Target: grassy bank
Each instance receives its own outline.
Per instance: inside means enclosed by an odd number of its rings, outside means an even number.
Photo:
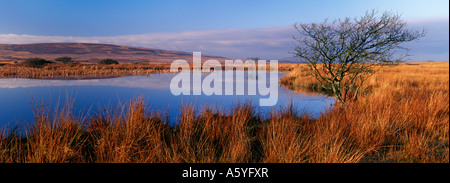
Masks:
[[[369,79],[362,88],[362,94],[357,101],[351,102],[344,107],[337,107],[317,120],[326,129],[322,135],[331,137],[327,142],[350,145],[348,149],[354,149],[364,153],[359,162],[449,162],[449,72],[449,62],[438,62],[436,63],[404,63],[394,67],[386,67]],[[306,92],[322,92],[321,88],[313,78],[304,74],[303,69],[304,65],[299,65],[294,71],[282,78],[280,82],[295,90]]]
[[[37,67],[33,67],[21,64],[15,64],[7,63],[9,64],[0,65],[0,78],[21,78],[44,79],[76,79],[99,78],[105,78],[125,76],[142,75],[147,75],[164,72],[168,72],[170,68],[170,64],[125,64],[109,65],[87,64],[47,64]]]
[[[122,163],[139,162],[155,163],[162,162],[261,162],[272,161],[264,153],[275,153],[271,146],[276,144],[264,141],[269,136],[263,135],[274,130],[269,124],[285,123],[289,121],[297,123],[299,118],[285,112],[275,114],[269,119],[263,120],[256,115],[255,108],[247,104],[237,105],[231,109],[216,113],[212,113],[213,109],[208,107],[196,112],[193,106],[184,106],[180,114],[179,126],[170,126],[166,121],[166,116],[153,113],[145,108],[146,102],[141,97],[123,106],[109,110],[105,113],[86,118],[82,116],[74,116],[70,106],[55,110],[49,110],[37,107],[35,123],[29,126],[23,134],[15,133],[19,131],[4,131],[0,139],[0,162],[118,162]],[[298,132],[292,131],[294,134],[288,138],[301,138],[294,135]],[[284,145],[289,146],[290,141],[285,141]],[[304,122],[310,121],[305,117]],[[291,131],[290,127],[284,129]]]
[[[170,64],[164,63],[156,64],[158,63],[147,63],[127,64],[105,65],[80,63],[66,64],[59,64],[57,63],[40,65],[35,67],[24,64],[4,63],[0,63],[0,78],[19,78],[42,79],[79,79],[102,78],[143,75],[149,75],[157,73],[166,73],[170,71]],[[287,72],[293,69],[291,64],[279,64],[279,72]],[[268,64],[267,68],[268,72],[270,68]],[[224,65],[221,69],[225,70]]]
[[[216,113],[207,108],[196,112],[193,106],[185,106],[181,112],[178,126],[170,126],[165,122],[168,117],[146,110],[146,101],[139,99],[128,102],[126,110],[122,106],[91,117],[74,116],[70,106],[57,110],[48,110],[36,106],[36,119],[34,124],[29,127],[27,133],[22,136],[7,128],[0,136],[0,162],[162,162],[292,162],[307,163],[330,162],[449,162],[449,62],[433,63],[403,64],[397,67],[385,68],[375,75],[366,83],[363,94],[357,101],[351,102],[344,107],[337,106],[316,119],[312,119],[305,115],[293,113],[287,106],[285,110],[273,112],[268,119],[262,119],[256,114],[257,108],[244,104]],[[282,78],[284,84],[304,90],[306,84],[314,85],[314,81],[301,73],[298,65],[290,65],[291,73]]]

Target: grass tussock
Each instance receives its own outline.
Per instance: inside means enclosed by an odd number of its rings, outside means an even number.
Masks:
[[[448,62],[443,63],[419,63],[415,65],[403,64],[397,67],[385,68],[371,78],[364,87],[365,92],[356,101],[352,101],[344,106],[338,105],[314,120],[307,115],[295,113],[291,106],[281,110],[272,112],[267,119],[261,118],[256,112],[256,108],[248,104],[238,104],[228,110],[216,110],[210,107],[205,107],[198,111],[193,105],[184,105],[179,115],[179,125],[174,126],[168,125],[167,117],[146,109],[147,102],[140,98],[131,101],[127,104],[90,117],[74,116],[69,107],[56,110],[52,113],[37,106],[35,123],[23,135],[13,128],[0,134],[0,162],[49,162],[53,163],[66,162],[92,162],[155,163],[168,162],[172,163],[185,162],[229,162],[236,163],[255,162],[270,163],[274,162],[291,163],[332,163],[385,162],[428,163],[432,162],[449,163],[449,69]],[[292,82],[298,86],[302,85],[303,77],[307,84],[311,81],[294,70],[284,78],[299,77]]]

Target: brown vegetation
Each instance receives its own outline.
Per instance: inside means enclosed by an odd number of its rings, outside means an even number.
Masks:
[[[37,67],[31,67],[27,65],[23,64],[6,64],[0,67],[0,78],[23,78],[56,79],[72,79],[95,78],[104,78],[124,76],[137,75],[148,75],[156,73],[164,72],[168,72],[170,68],[170,64],[126,64],[108,65],[86,64],[48,64]]]
[[[170,72],[170,64],[160,63],[146,63],[124,64],[115,64],[111,65],[99,64],[89,64],[73,63],[65,64],[57,63],[37,65],[36,64],[32,65],[24,63],[17,64],[7,63],[0,64],[0,78],[21,78],[44,79],[75,79],[98,78],[107,78],[124,76],[145,75],[149,75],[157,73]],[[285,72],[290,71],[292,68],[290,64],[279,64],[279,72]],[[269,64],[267,64],[267,70],[270,70]],[[192,70],[192,63],[191,68]]]
[[[193,106],[184,106],[180,115],[179,126],[168,126],[164,116],[147,110],[145,101],[138,99],[129,103],[126,108],[122,107],[91,117],[73,116],[70,106],[57,110],[47,110],[37,107],[36,122],[29,129],[25,136],[21,136],[13,130],[5,131],[0,137],[0,162],[234,162],[350,162],[430,162],[449,163],[449,67],[448,62],[434,63],[403,64],[398,67],[385,68],[369,79],[364,87],[364,92],[357,101],[351,101],[344,106],[338,105],[316,119],[310,118],[306,115],[293,113],[288,107],[284,111],[273,112],[268,119],[261,119],[255,112],[255,108],[249,105],[237,105],[231,109],[213,113],[211,108],[206,108],[196,113]],[[293,86],[301,86],[305,83],[314,83],[296,70],[281,80]],[[291,65],[297,69],[299,65]]]
[[[438,63],[405,63],[395,67],[386,67],[369,79],[362,89],[362,94],[358,99],[343,106],[337,106],[332,110],[316,120],[316,125],[327,127],[314,135],[330,139],[324,142],[337,144],[329,147],[334,149],[334,153],[348,154],[351,149],[355,156],[363,162],[449,162],[449,70],[449,62],[440,62]],[[305,91],[320,91],[320,87],[312,77],[303,75],[301,71],[303,65],[299,65],[298,69],[280,80],[280,81],[294,89]],[[339,146],[343,147],[336,150]]]

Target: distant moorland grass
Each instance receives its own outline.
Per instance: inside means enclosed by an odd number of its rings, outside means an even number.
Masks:
[[[105,65],[72,63],[68,64],[51,64],[39,65],[39,67],[30,67],[29,64],[24,64],[8,64],[0,65],[0,78],[21,78],[44,79],[72,79],[95,78],[104,78],[125,76],[138,75],[148,75],[163,72],[168,72],[170,68],[170,64],[127,64]]]
[[[170,64],[164,63],[141,63],[127,64],[129,63],[121,64],[107,64],[112,61],[105,59],[104,63],[95,64],[75,63],[68,63],[64,64],[60,63],[54,63],[40,62],[40,60],[46,61],[38,58],[32,58],[37,60],[30,64],[24,61],[25,62],[15,64],[11,63],[0,63],[0,78],[20,78],[43,79],[76,79],[99,78],[105,78],[140,75],[149,75],[157,73],[166,73],[170,71]],[[286,72],[291,70],[292,68],[290,64],[279,64],[279,72]],[[269,70],[270,66],[267,66],[267,70]]]
[[[344,105],[336,105],[316,119],[311,118],[306,114],[296,114],[287,103],[284,110],[272,112],[268,119],[263,119],[256,113],[257,108],[247,104],[237,104],[231,109],[213,113],[211,108],[206,107],[200,111],[195,111],[193,106],[185,105],[180,114],[179,125],[171,126],[166,123],[167,116],[146,109],[147,102],[141,98],[136,99],[123,106],[119,106],[90,117],[73,115],[71,104],[59,109],[47,109],[36,104],[36,120],[22,136],[13,129],[5,129],[0,136],[0,162],[47,162],[51,163],[68,162],[127,162],[146,162],[150,163],[171,162],[230,162],[234,163],[249,162],[311,163],[334,162],[352,163],[363,162],[427,162],[449,163],[449,62],[440,63],[425,63],[403,64],[397,67],[384,68],[366,83],[363,94],[357,100]],[[314,81],[300,73],[301,65],[289,65],[292,71],[280,80],[290,87],[305,90],[303,86],[314,85]]]

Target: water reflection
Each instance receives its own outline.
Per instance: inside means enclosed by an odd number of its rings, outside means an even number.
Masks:
[[[199,110],[203,105],[219,106],[223,109],[229,108],[234,104],[238,102],[251,101],[256,107],[260,98],[264,98],[267,96],[255,95],[247,95],[246,91],[244,95],[214,95],[210,96],[202,95],[187,95],[174,96],[170,91],[170,81],[176,74],[156,74],[148,76],[138,76],[102,79],[76,80],[55,80],[33,79],[0,79],[0,128],[12,122],[23,121],[21,122],[33,121],[33,100],[40,102],[45,106],[53,108],[60,104],[67,103],[68,98],[74,101],[73,106],[76,114],[82,113],[88,115],[95,113],[101,108],[105,109],[108,105],[113,108],[119,104],[140,96],[143,96],[151,110],[156,111],[170,112],[170,122],[177,122],[179,112],[182,104],[194,104]],[[259,107],[258,110],[262,116],[270,112],[287,106],[290,99],[297,108],[298,112],[307,112],[313,116],[317,116],[334,102],[334,99],[323,95],[309,95],[293,92],[283,87],[278,87],[278,101],[276,105],[272,107]],[[226,82],[233,82],[234,84],[244,82],[245,89],[247,92],[247,81],[258,78],[246,75],[244,81],[240,80],[236,81],[224,78],[223,88]],[[230,90],[225,87],[223,91]],[[280,72],[279,77],[283,76]]]

